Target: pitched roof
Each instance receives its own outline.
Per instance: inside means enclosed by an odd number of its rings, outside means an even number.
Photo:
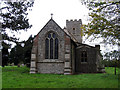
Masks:
[[[77,41],[77,45],[78,47],[81,46],[85,46],[93,48],[96,48],[93,46],[91,46],[87,44],[79,43]]]
[[[38,36],[41,31],[45,28],[47,24],[51,22],[51,21],[57,25],[65,34],[71,38],[71,40],[75,41],[73,42],[77,42],[77,41],[69,31],[68,33],[68,30],[63,29],[51,18],[46,24],[38,33],[35,37],[35,39],[37,35]]]
[[[65,33],[71,37],[71,38],[75,43],[78,42],[76,38],[65,28],[63,29]]]

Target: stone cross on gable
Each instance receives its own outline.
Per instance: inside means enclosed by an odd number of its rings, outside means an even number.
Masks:
[[[51,13],[51,20],[53,17],[53,13]]]

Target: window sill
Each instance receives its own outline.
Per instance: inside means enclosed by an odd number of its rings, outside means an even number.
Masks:
[[[87,64],[89,62],[81,62],[81,64]]]
[[[60,61],[57,59],[45,59],[42,61],[37,61],[41,63],[46,63],[50,62],[55,63],[59,63],[57,62],[63,63],[65,61]]]

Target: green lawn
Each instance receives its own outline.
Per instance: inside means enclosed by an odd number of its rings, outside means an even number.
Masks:
[[[118,69],[120,72],[120,69],[117,68],[117,75],[114,75],[114,68],[110,67],[107,67],[105,68],[107,73],[88,74],[71,75],[64,75],[48,74],[29,74],[29,69],[25,67],[12,67],[13,66],[10,66],[2,68],[2,88],[118,88]]]

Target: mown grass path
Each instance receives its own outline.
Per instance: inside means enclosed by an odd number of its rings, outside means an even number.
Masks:
[[[29,68],[23,67],[8,67],[10,66],[2,68],[2,88],[118,88],[118,71],[120,71],[120,69],[117,68],[117,75],[114,75],[114,68],[110,67],[106,67],[106,73],[101,73],[87,74],[71,75],[64,75],[48,74],[29,74]]]

